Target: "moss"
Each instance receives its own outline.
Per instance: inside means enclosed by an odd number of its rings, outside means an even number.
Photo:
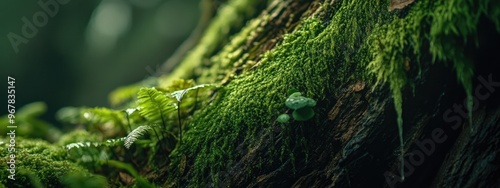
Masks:
[[[16,169],[15,181],[8,180],[7,176],[10,175],[7,164],[11,158],[4,157],[0,158],[0,164],[1,168],[0,173],[2,178],[0,183],[12,187],[32,187],[39,183],[47,187],[62,187],[61,178],[70,173],[77,172],[84,174],[87,176],[92,176],[92,174],[82,167],[68,160],[66,151],[61,147],[55,146],[41,140],[30,140],[16,137],[15,153],[15,171]],[[2,150],[0,150],[1,156],[10,156],[10,154],[6,147],[2,147]],[[9,143],[10,140],[5,138],[1,138],[0,142]]]
[[[237,76],[225,87],[225,91],[220,93],[220,102],[208,106],[194,117],[189,125],[191,129],[185,135],[185,144],[177,148],[171,156],[174,160],[173,164],[179,164],[182,155],[186,155],[194,161],[193,169],[188,174],[191,185],[202,187],[206,185],[206,177],[210,176],[210,183],[218,185],[220,173],[236,155],[233,151],[239,143],[253,143],[260,138],[254,137],[259,130],[268,129],[280,112],[286,110],[284,103],[287,97],[287,91],[294,89],[303,92],[305,96],[318,100],[320,104],[333,94],[336,88],[349,80],[365,78],[364,71],[352,71],[366,68],[366,63],[370,60],[367,45],[362,41],[377,23],[383,23],[388,14],[380,3],[374,2],[343,2],[329,9],[335,9],[335,13],[327,25],[318,18],[311,18],[303,20],[301,26],[294,32],[283,37],[283,43],[272,50],[263,55],[256,69]],[[288,153],[284,153],[288,157],[292,157]]]
[[[489,0],[483,0],[478,2],[472,1],[462,1],[454,0],[452,1],[444,1],[436,3],[436,8],[432,17],[432,21],[430,31],[430,52],[433,56],[433,58],[442,61],[451,61],[457,74],[458,79],[464,87],[467,95],[468,104],[467,102],[468,109],[472,109],[472,84],[473,68],[472,63],[465,56],[464,46],[467,42],[467,38],[472,36],[472,37],[476,38],[476,29],[481,15],[486,13],[489,4]],[[469,113],[469,121],[471,127],[472,117],[472,113]],[[462,40],[457,40],[457,38],[462,38]]]
[[[451,62],[459,80],[465,87],[471,107],[471,78],[473,74],[472,64],[464,57],[463,48],[470,38],[475,36],[479,17],[484,14],[495,23],[500,32],[499,9],[499,3],[485,0],[479,2],[454,0],[446,1],[419,1],[406,8],[407,14],[387,12],[388,3],[384,1],[340,1],[331,6],[326,4],[321,8],[331,17],[321,18],[309,18],[302,21],[302,25],[292,33],[283,36],[283,42],[272,50],[264,54],[254,70],[238,75],[232,75],[233,79],[220,94],[220,101],[210,105],[195,116],[189,125],[192,129],[186,133],[186,143],[176,149],[172,154],[174,164],[178,164],[182,155],[188,155],[195,163],[188,175],[192,185],[202,186],[206,185],[206,176],[211,177],[211,183],[217,184],[223,169],[238,155],[234,153],[234,148],[242,142],[251,144],[258,139],[254,137],[259,130],[266,129],[285,108],[283,102],[287,91],[293,88],[303,92],[307,96],[318,100],[320,104],[328,106],[326,98],[334,94],[336,88],[353,79],[363,79],[369,82],[375,76],[376,86],[388,82],[393,95],[400,135],[400,144],[403,145],[402,129],[403,123],[403,88],[411,81],[406,72],[405,62],[414,64],[428,60],[421,57],[431,53],[432,62]],[[242,38],[250,36],[249,32],[242,32],[213,59],[217,69],[231,69],[234,64],[238,65],[245,64],[246,55],[236,46],[241,46]],[[242,31],[252,30],[263,16],[250,22]],[[221,71],[215,69],[204,77],[219,76]],[[371,74],[365,74],[366,67]],[[211,80],[221,81],[219,77]]]
[[[467,102],[468,109],[472,109],[472,77],[474,73],[472,62],[465,55],[465,46],[469,41],[468,40],[477,38],[476,29],[481,15],[498,15],[498,9],[500,9],[500,4],[487,0],[475,1],[451,0],[441,1],[418,1],[411,9],[406,17],[394,19],[393,21],[374,30],[369,39],[371,45],[370,50],[374,55],[374,59],[370,62],[368,67],[369,71],[375,75],[377,79],[377,84],[388,82],[394,99],[394,104],[397,114],[397,118],[402,156],[403,154],[403,96],[402,91],[408,81],[408,78],[405,71],[405,63],[411,56],[416,63],[425,59],[420,58],[425,54],[430,54],[432,58],[431,62],[451,62],[456,73],[458,81],[462,84],[467,95]],[[500,17],[486,16],[500,28]],[[472,113],[469,113],[469,122],[472,123]],[[422,48],[429,45],[428,51]]]

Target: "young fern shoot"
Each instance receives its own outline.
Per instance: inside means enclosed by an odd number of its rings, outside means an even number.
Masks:
[[[179,126],[179,143],[182,144],[182,129],[181,112],[180,114],[182,100],[185,94],[191,91],[196,90],[197,93],[195,94],[197,95],[198,91],[198,89],[208,87],[217,87],[217,85],[213,84],[202,84],[193,87],[182,90],[172,92],[170,95],[176,99],[178,108],[177,109],[178,122]],[[198,97],[196,95],[195,97],[195,98]],[[195,104],[196,106],[196,101]]]

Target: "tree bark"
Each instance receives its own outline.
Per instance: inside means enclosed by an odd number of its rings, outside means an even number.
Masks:
[[[474,64],[473,89],[474,104],[472,125],[469,124],[465,101],[467,96],[456,73],[452,68],[453,62],[449,59],[434,61],[431,52],[423,50],[419,62],[411,64],[403,61],[410,84],[402,88],[403,104],[404,171],[405,181],[401,180],[400,167],[401,163],[396,114],[391,88],[386,84],[377,87],[372,76],[346,80],[341,83],[321,83],[335,86],[335,91],[324,91],[315,121],[297,122],[283,126],[270,119],[266,128],[239,134],[232,144],[233,157],[221,157],[229,160],[223,168],[216,170],[198,170],[195,164],[203,155],[186,151],[209,152],[215,148],[203,149],[181,150],[183,172],[180,177],[169,179],[170,185],[195,186],[189,181],[202,171],[208,187],[500,187],[499,169],[500,161],[500,92],[500,72],[496,64],[500,59],[494,49],[500,49],[500,28],[487,15],[481,15],[475,34],[465,36],[469,41],[463,45],[466,56]],[[232,58],[228,67],[205,63],[192,77],[203,81],[221,82],[230,88],[236,74],[245,77],[260,68],[264,53],[282,44],[285,33],[293,33],[309,18],[318,18],[326,28],[332,23],[332,18],[341,8],[349,8],[348,1],[312,1],[289,0],[285,1],[271,1],[256,17],[258,28],[241,43],[228,52],[242,51],[237,58]],[[363,47],[374,26],[368,25],[360,30],[359,39],[354,39],[354,47]],[[404,19],[415,3],[411,2],[402,9],[387,14],[395,19]],[[298,139],[287,146],[294,159],[274,154],[284,145],[286,139]],[[217,56],[225,47],[204,56],[204,60]],[[365,74],[366,69],[351,68],[352,74]],[[215,74],[204,74],[203,71],[212,70],[214,65],[220,68]],[[231,108],[224,104],[215,104],[212,109]],[[222,94],[220,100],[242,100],[229,98],[230,94]],[[497,10],[500,6],[488,1],[483,1],[491,4],[490,8]],[[348,47],[340,47],[355,54],[359,51]],[[199,116],[207,116],[208,112],[194,115],[195,123]],[[422,49],[429,48],[429,42],[421,42]],[[426,22],[422,20],[422,27],[431,27]],[[242,62],[256,62],[247,67]],[[243,139],[251,133],[254,139]],[[457,41],[444,41],[452,46]],[[341,64],[345,61],[336,61],[332,63]],[[379,5],[389,7],[388,2]],[[174,172],[179,169],[173,165]],[[225,46],[232,45],[230,40]],[[421,29],[426,33],[430,29]]]

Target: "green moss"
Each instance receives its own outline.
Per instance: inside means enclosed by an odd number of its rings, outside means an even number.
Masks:
[[[387,11],[388,1],[338,1],[333,5],[325,5],[321,7],[325,17],[304,18],[297,30],[283,36],[283,42],[270,51],[263,54],[259,62],[250,62],[248,57],[256,54],[246,54],[242,48],[244,39],[252,36],[250,30],[259,28],[256,23],[264,23],[266,16],[254,19],[226,46],[210,60],[214,67],[199,79],[221,81],[220,75],[233,72],[227,70],[246,64],[255,65],[253,69],[238,75],[231,75],[232,79],[219,95],[219,99],[195,115],[189,125],[190,129],[185,135],[185,143],[175,149],[171,156],[173,163],[171,174],[176,174],[183,155],[187,156],[193,164],[187,175],[191,185],[203,187],[207,185],[207,176],[210,183],[217,185],[222,176],[221,171],[225,169],[234,158],[241,157],[234,150],[240,143],[248,143],[248,148],[259,139],[256,135],[260,130],[268,130],[278,115],[286,109],[283,103],[287,96],[287,91],[294,90],[303,91],[304,95],[318,100],[320,114],[324,114],[325,108],[332,106],[325,100],[334,95],[337,88],[353,80],[376,81],[375,85],[388,83],[394,99],[400,143],[403,147],[403,95],[402,91],[410,81],[406,74],[406,63],[418,64],[422,60],[428,61],[451,62],[459,80],[463,84],[469,98],[469,108],[471,104],[471,78],[473,74],[472,65],[462,51],[469,40],[475,38],[479,16],[485,14],[498,26],[499,4],[486,0],[479,2],[452,0],[451,1],[417,1],[398,14]],[[210,53],[199,53],[186,58],[185,62],[198,62],[187,66],[192,68],[205,60]],[[280,155],[292,151],[293,148],[285,148]],[[176,76],[188,76],[192,74],[177,72]],[[424,59],[425,54],[430,54],[433,59]],[[180,66],[181,72],[191,70]],[[287,147],[292,147],[290,143],[281,143]],[[204,48],[203,41],[197,48]],[[405,148],[401,147],[402,155]],[[292,153],[289,158],[295,158]]]
[[[404,52],[408,49],[405,49],[405,27],[407,24],[403,20],[397,19],[391,24],[379,28],[371,35],[369,39],[371,47],[370,49],[374,55],[374,58],[367,67],[371,73],[372,73],[377,77],[377,81],[375,85],[382,83],[389,82],[389,86],[391,90],[397,115],[397,119],[401,156],[404,156],[403,144],[403,121],[402,114],[403,112],[402,107],[403,101],[402,90],[405,86],[407,81],[404,65]],[[407,31],[411,33],[415,31]],[[419,44],[418,42],[413,44]]]
[[[420,62],[423,54],[432,54],[432,62],[451,62],[456,73],[458,80],[464,87],[467,97],[467,102],[468,109],[472,109],[472,77],[474,73],[472,64],[465,55],[465,45],[469,42],[467,39],[473,39],[477,38],[476,29],[481,15],[486,15],[496,24],[498,32],[500,27],[500,17],[489,16],[492,15],[498,15],[500,4],[488,0],[476,1],[452,0],[443,0],[441,1],[417,1],[409,11],[408,15],[403,18],[398,18],[387,24],[375,29],[368,41],[371,45],[370,49],[375,58],[369,63],[368,70],[376,76],[377,80],[377,84],[388,82],[394,99],[394,104],[397,114],[397,118],[402,156],[403,154],[403,121],[402,117],[403,109],[403,100],[402,91],[408,81],[405,71],[404,63],[411,57],[413,61]],[[428,51],[421,48],[425,44],[429,47]],[[469,113],[469,122],[472,122],[472,113]]]
[[[189,125],[191,129],[186,134],[184,144],[176,149],[172,155],[173,164],[179,164],[182,155],[186,155],[194,160],[194,166],[188,175],[191,185],[203,187],[206,183],[206,176],[211,177],[211,183],[218,184],[220,173],[237,154],[233,152],[239,143],[253,143],[260,138],[254,137],[258,131],[269,128],[280,112],[286,110],[284,103],[287,97],[287,91],[294,89],[301,91],[307,96],[318,100],[320,104],[328,97],[332,95],[336,88],[350,80],[365,78],[364,71],[353,71],[364,69],[370,58],[367,45],[362,41],[376,24],[385,22],[383,18],[388,16],[383,6],[376,2],[344,2],[334,7],[328,8],[336,10],[328,26],[318,18],[310,18],[302,21],[302,25],[294,32],[283,37],[283,43],[264,55],[255,70],[235,77],[219,95],[220,99],[218,103],[210,105],[196,115]],[[282,153],[289,158],[295,158],[287,153]]]
[[[32,187],[37,184],[41,184],[47,187],[62,187],[61,178],[70,173],[77,172],[84,174],[87,176],[92,176],[92,174],[82,167],[68,160],[66,151],[61,147],[55,146],[41,140],[29,140],[18,137],[16,137],[15,150],[15,171],[16,169],[15,182],[7,178],[9,174],[7,163],[12,159],[9,157],[4,157],[0,158],[0,164],[1,168],[0,172],[1,178],[0,183],[12,187]],[[9,153],[6,146],[10,140],[6,138],[1,138],[0,141],[3,143],[0,152],[0,156],[9,156],[13,153]]]
[[[464,87],[467,95],[467,102],[468,109],[472,109],[472,88],[473,64],[465,56],[464,46],[467,42],[467,38],[472,37],[476,38],[476,29],[481,15],[487,13],[489,0],[475,1],[451,0],[453,1],[447,1],[437,2],[432,20],[430,32],[430,48],[429,50],[435,59],[442,61],[451,61],[457,74],[458,79]],[[470,126],[472,126],[472,113],[469,113],[469,118]],[[457,38],[462,38],[462,40],[457,40]],[[500,20],[497,16],[496,20]]]

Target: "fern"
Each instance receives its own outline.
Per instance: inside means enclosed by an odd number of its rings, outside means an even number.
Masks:
[[[101,143],[93,142],[78,142],[76,143],[72,143],[65,146],[64,146],[67,151],[70,151],[75,148],[77,149],[86,148],[92,148],[90,147],[96,148],[102,145]]]
[[[131,119],[134,120],[134,115],[139,116],[139,117],[141,116],[136,114],[139,114],[139,107],[135,108],[129,108],[121,111],[125,113],[128,127],[128,131],[132,131],[131,124],[132,124]]]
[[[170,94],[170,96],[174,97],[177,101],[177,107],[178,105],[177,112],[178,119],[179,133],[179,141],[181,144],[182,140],[182,124],[180,112],[181,112],[181,103],[184,96],[187,93],[194,90],[198,91],[199,88],[212,87],[218,87],[217,85],[213,84],[203,84],[181,90],[175,91]],[[197,98],[197,96],[194,97]]]
[[[128,150],[132,144],[140,137],[142,136],[149,131],[153,129],[151,126],[147,125],[141,125],[128,134],[124,141],[124,145]]]
[[[118,136],[122,136],[128,132],[130,126],[130,122],[127,115],[124,111],[119,110],[115,110],[101,107],[96,107],[94,108],[81,108],[77,110],[79,114],[77,121],[73,120],[73,122],[79,122],[79,124],[83,124],[89,132],[99,133],[105,137],[103,138],[115,138]]]
[[[126,137],[121,137],[123,138],[114,139],[110,139],[106,140],[106,142],[102,144],[109,147],[115,146],[119,144],[120,144],[125,141]]]
[[[173,111],[177,108],[177,104],[173,100],[169,98],[164,94],[154,88],[142,88],[138,93],[138,98],[137,102],[140,108],[139,113],[143,116],[149,119],[152,123],[160,122],[166,130],[166,123],[167,117],[169,112]]]
[[[135,112],[141,110],[138,108],[129,108],[125,110],[124,111],[128,114],[126,115],[131,115]]]
[[[104,149],[107,147],[112,147],[117,145],[123,142],[124,138],[119,138],[121,139],[111,139],[104,142],[81,142],[71,143],[64,146],[65,149],[67,150],[70,157],[85,163],[98,161],[101,160],[108,160],[109,158],[107,151]]]
[[[101,146],[105,146],[110,147],[115,146],[124,141],[127,138],[123,137],[125,138],[111,139],[107,140],[104,142],[81,142],[71,143],[64,146],[64,148],[68,151],[69,151],[75,148],[96,148]]]
[[[130,121],[128,117],[124,110],[115,110],[107,108],[102,107],[88,108],[83,108],[67,107],[62,109],[57,112],[56,116],[58,120],[68,124],[85,125],[87,130],[91,132],[103,133],[106,138],[113,138],[119,135],[125,134],[131,128],[127,129],[127,125],[130,127]],[[137,117],[138,115],[133,116]]]
[[[136,178],[136,186],[155,187],[155,185],[148,182],[143,178],[128,164],[113,160],[113,158],[121,154],[130,154],[121,147],[128,149],[134,144],[139,144],[136,153],[141,153],[144,149],[149,150],[149,159],[147,164],[151,164],[155,157],[157,152],[166,150],[170,152],[175,145],[182,143],[182,115],[188,115],[196,109],[200,89],[219,87],[218,85],[210,84],[194,85],[194,80],[176,80],[171,86],[160,88],[140,88],[130,87],[123,90],[119,94],[124,96],[115,95],[114,101],[115,105],[120,105],[122,109],[96,108],[65,108],[58,113],[58,118],[70,124],[81,124],[88,125],[88,128],[96,130],[105,138],[112,138],[120,137],[117,139],[111,139],[100,142],[101,138],[89,139],[85,135],[79,139],[69,139],[61,144],[68,152],[68,156],[74,160],[90,169],[91,166],[96,172],[96,165],[101,165],[105,163],[112,166],[127,170]],[[135,102],[135,107],[131,102],[124,105],[124,102],[129,102],[132,91],[136,89],[137,100]],[[176,124],[174,119],[177,114],[179,130],[171,129]],[[150,135],[151,139],[139,140],[146,134]],[[202,98],[206,97],[208,93],[201,93]],[[126,137],[118,136],[124,134],[129,131]],[[179,137],[175,138],[178,130]],[[158,138],[155,141],[153,134]],[[111,127],[102,125],[112,125]],[[118,146],[121,148],[112,148]]]

